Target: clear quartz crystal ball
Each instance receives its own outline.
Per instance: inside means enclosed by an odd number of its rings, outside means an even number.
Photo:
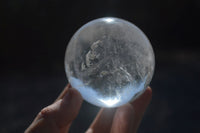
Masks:
[[[142,31],[137,27],[133,24],[125,20],[117,18],[108,17],[94,20],[84,25],[74,34],[69,43],[66,51],[65,60],[65,68],[68,79],[73,88],[77,89],[85,100],[90,103],[102,107],[115,107],[120,106],[136,98],[145,91],[151,80],[153,75],[155,63],[154,53],[151,45],[148,39]]]

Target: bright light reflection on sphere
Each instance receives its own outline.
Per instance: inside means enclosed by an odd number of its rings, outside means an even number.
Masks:
[[[65,60],[65,68],[68,79],[73,88],[77,89],[85,100],[90,103],[102,107],[115,107],[120,106],[136,98],[141,94],[142,94],[151,81],[153,75],[155,63],[154,54],[152,47],[148,39],[142,31],[137,27],[133,24],[125,20],[117,18],[107,17],[109,18],[102,18],[91,21],[83,26],[74,34],[69,43],[66,51]]]

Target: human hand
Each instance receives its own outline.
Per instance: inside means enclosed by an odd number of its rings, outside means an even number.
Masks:
[[[55,102],[41,110],[32,123],[26,130],[25,133],[67,133],[73,120],[75,119],[80,109],[83,100],[80,94],[77,90],[73,89],[72,89],[70,85],[68,85],[59,96]],[[152,95],[152,91],[150,87],[149,86],[146,90],[139,98],[132,102],[117,108],[102,108],[99,112],[94,120],[86,132],[87,133],[136,133],[137,129],[139,126],[140,122],[147,107],[150,102]]]

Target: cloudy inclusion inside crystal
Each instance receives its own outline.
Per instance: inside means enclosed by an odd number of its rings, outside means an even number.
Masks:
[[[66,74],[71,85],[80,92],[84,99],[90,103],[102,107],[116,107],[124,104],[135,98],[142,93],[150,82],[153,74],[155,62],[154,59],[154,54],[150,43],[145,35],[134,25],[124,20],[115,18],[102,18],[90,22],[78,30],[72,38],[69,44],[66,52],[65,61]]]

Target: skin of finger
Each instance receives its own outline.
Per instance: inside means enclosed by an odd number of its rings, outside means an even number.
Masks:
[[[113,121],[113,123],[119,121],[119,125],[115,124],[113,124],[113,126],[116,125],[117,128],[113,128],[112,131],[113,132],[118,132],[116,131],[125,132],[136,132],[141,120],[145,110],[151,100],[152,92],[150,87],[148,87],[144,93],[137,99],[133,102],[129,104],[132,105],[133,109],[129,106],[128,105],[120,107],[117,111],[115,115],[116,117],[115,121],[114,119]],[[103,109],[101,109],[98,114],[94,121],[89,128],[86,133],[95,133],[99,131],[100,132],[105,132],[105,133],[109,132],[111,123],[110,125],[109,123],[106,129],[107,130],[103,130],[102,126],[105,124],[106,125],[108,121],[107,120],[108,116],[111,117],[112,120],[113,118],[114,113],[113,111],[112,116],[109,116],[107,112],[102,113],[103,111]],[[119,118],[118,115],[121,116],[119,120]],[[124,121],[122,125],[121,121]],[[132,118],[131,120],[128,118]],[[133,115],[134,117],[134,118],[132,117]],[[112,121],[109,122],[110,123],[112,122]],[[129,121],[128,123],[126,122]],[[105,115],[106,114],[108,115]],[[121,131],[122,130],[124,131]]]
[[[82,100],[82,98],[79,92],[78,93],[75,89],[71,89],[64,97],[64,98],[59,100],[51,105],[43,109],[39,114],[37,120],[34,121],[31,125],[26,131],[26,133],[34,132],[39,131],[39,132],[42,131],[52,133],[57,132],[61,133],[61,131],[64,132],[68,131],[70,125],[72,121],[77,115],[81,106]],[[65,96],[68,94],[70,96]]]
[[[133,123],[132,128],[133,126],[132,131],[133,129],[132,133],[136,133],[139,126],[143,117],[144,113],[150,102],[152,97],[152,90],[149,86],[144,93],[137,99],[134,101],[130,103],[133,107],[134,111],[134,116]]]
[[[45,132],[54,133],[59,132],[59,129],[56,125],[52,120],[49,120],[47,121],[42,118],[32,123],[31,126],[30,126],[26,129],[25,133],[47,133]]]
[[[111,133],[130,133],[132,132],[133,118],[134,113],[132,112],[134,111],[132,105],[128,103],[129,104],[126,104],[122,106],[117,109],[113,119],[113,121],[111,129]]]
[[[113,124],[111,130],[112,133],[136,133],[143,116],[144,113],[147,107],[151,100],[152,95],[152,91],[150,87],[148,87],[144,93],[137,99],[129,104],[127,104],[123,106],[118,108],[116,112],[113,120]]]
[[[92,124],[91,124],[89,128],[86,132],[87,133],[109,133],[111,128],[112,122],[116,109],[117,108],[102,108],[98,113]]]
[[[67,85],[59,95],[58,98],[53,102],[56,102],[61,99],[63,99],[63,98],[65,95],[69,90],[70,87],[71,89],[71,85],[69,84],[67,84]],[[33,122],[33,123],[38,120],[41,116],[41,112],[39,112],[37,116],[35,118]]]
[[[69,84],[67,84],[67,85],[64,89],[60,94],[56,100],[55,101],[55,102],[63,98],[68,91],[70,87],[71,88],[73,87]]]

